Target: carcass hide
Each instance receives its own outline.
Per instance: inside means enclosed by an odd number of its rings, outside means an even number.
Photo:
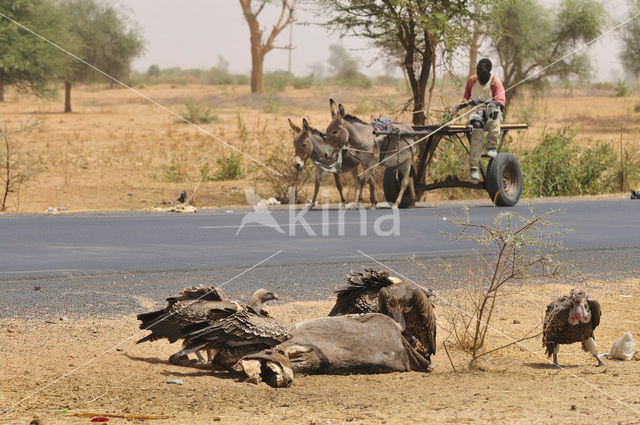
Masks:
[[[394,320],[382,314],[365,314],[317,318],[297,324],[291,339],[268,350],[243,357],[236,365],[236,370],[243,372],[251,381],[256,383],[263,380],[273,386],[289,386],[293,378],[293,374],[339,374],[362,373],[380,373],[414,371],[428,371],[430,362],[412,348],[403,336],[400,328]]]

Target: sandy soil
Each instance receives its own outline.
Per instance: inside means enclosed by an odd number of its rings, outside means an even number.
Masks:
[[[70,211],[116,209],[120,210],[147,209],[176,200],[183,189],[191,195],[197,187],[194,204],[201,207],[220,207],[245,204],[244,189],[250,186],[266,198],[274,195],[257,164],[245,158],[242,163],[248,175],[244,179],[224,182],[205,181],[198,185],[201,167],[208,166],[211,174],[217,169],[216,160],[233,152],[224,144],[188,125],[177,123],[176,117],[148,103],[131,91],[124,89],[105,90],[103,85],[74,87],[72,94],[73,114],[62,114],[62,100],[42,100],[16,94],[9,89],[6,102],[0,103],[0,118],[8,129],[15,128],[19,121],[37,118],[41,123],[36,130],[14,139],[23,153],[38,160],[41,173],[9,198],[9,211],[43,212],[49,207],[63,207]],[[312,125],[323,130],[329,122],[328,98],[332,97],[345,104],[347,111],[366,119],[382,114],[394,116],[398,121],[411,121],[408,113],[394,115],[393,110],[406,101],[408,94],[387,86],[359,91],[341,87],[314,87],[302,90],[287,88],[284,92],[252,97],[247,87],[221,86],[180,86],[158,85],[138,88],[141,92],[178,113],[184,112],[184,102],[188,99],[211,106],[217,122],[201,125],[204,129],[261,161],[271,157],[289,164],[293,155],[292,136],[286,119],[290,117],[300,125],[301,117],[307,117]],[[590,92],[590,96],[555,89],[546,97],[533,102],[527,94],[515,103],[510,122],[525,120],[532,122],[530,131],[513,133],[512,148],[526,149],[536,144],[545,130],[569,126],[578,130],[583,144],[589,145],[600,139],[614,144],[617,152],[621,131],[626,148],[634,144],[634,135],[638,114],[633,112],[633,105],[640,100],[638,94],[616,99],[609,93]],[[434,97],[454,104],[459,98],[458,89],[438,88]],[[331,179],[327,178],[327,201],[334,202],[340,200]],[[184,176],[182,182],[172,182],[165,174],[172,166]],[[437,191],[427,194],[427,202],[447,198],[446,192]],[[480,191],[464,191],[464,198],[487,196]],[[433,109],[443,109],[437,100]],[[348,182],[349,199],[352,192]]]
[[[0,324],[0,406],[5,407],[27,398],[0,417],[0,423],[27,424],[35,417],[45,424],[89,423],[90,419],[64,416],[62,412],[104,412],[168,415],[168,419],[141,421],[112,418],[109,423],[199,424],[222,423],[285,423],[325,424],[348,423],[372,424],[385,423],[568,423],[640,423],[640,357],[624,362],[609,360],[607,367],[597,368],[593,359],[581,351],[579,344],[562,347],[558,358],[563,370],[554,369],[543,356],[539,337],[488,355],[470,370],[466,367],[469,358],[455,347],[450,349],[454,370],[440,344],[447,334],[446,318],[451,310],[445,301],[439,300],[436,307],[439,320],[439,345],[432,373],[399,373],[383,375],[321,376],[297,377],[289,389],[272,389],[265,384],[251,385],[223,373],[214,374],[204,368],[168,365],[167,357],[179,348],[163,342],[135,345],[137,325],[133,316],[104,319],[79,318],[57,323],[35,321],[3,320]],[[568,292],[572,286],[541,284],[508,289],[495,313],[487,350],[511,342],[502,333],[518,339],[539,325],[546,304],[557,296]],[[640,279],[617,282],[590,281],[582,285],[602,305],[603,317],[596,334],[602,353],[626,330],[631,331],[636,341],[640,340]],[[293,322],[326,314],[332,305],[330,301],[292,303],[270,307],[274,316]],[[183,379],[183,385],[168,384],[167,379]],[[445,299],[455,294],[443,292],[439,295]]]

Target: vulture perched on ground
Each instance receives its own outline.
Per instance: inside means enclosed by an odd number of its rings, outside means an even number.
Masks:
[[[433,305],[429,297],[431,294],[420,287],[407,281],[400,281],[392,285],[381,288],[379,292],[379,298],[380,312],[394,319],[400,326],[403,335],[415,350],[430,361],[430,356],[436,353],[436,319]]]
[[[205,321],[212,322],[227,317],[236,312],[250,308],[264,315],[268,315],[262,308],[262,303],[268,300],[277,299],[276,295],[263,289],[256,290],[251,298],[249,306],[245,307],[234,301],[227,300],[221,289],[213,287],[191,287],[184,290],[177,296],[167,298],[168,305],[161,310],[140,314],[136,317],[141,321],[140,329],[151,329],[152,333],[136,342],[138,343],[166,338],[172,343],[185,337],[182,331],[183,327]],[[189,358],[177,353],[168,358],[172,364],[179,364]],[[205,361],[198,351],[194,351],[200,362]],[[212,354],[208,352],[209,356],[209,362]]]
[[[185,355],[202,350],[215,350],[216,354],[212,361],[212,366],[220,366],[229,369],[243,356],[257,352],[276,345],[291,338],[292,329],[265,314],[261,314],[261,303],[278,298],[275,294],[262,290],[259,297],[260,303],[238,311],[224,309],[211,311],[211,315],[226,314],[225,318],[205,321],[187,326],[182,330],[185,338],[184,349],[178,354]]]
[[[385,270],[379,272],[371,268],[365,269],[364,273],[353,271],[347,276],[346,284],[338,287],[334,291],[337,295],[337,301],[328,316],[338,316],[350,314],[356,314],[380,312],[378,301],[378,294],[381,288],[391,285],[395,282],[399,282],[399,279],[389,276],[389,272]]]
[[[604,365],[597,352],[597,348],[593,332],[600,322],[601,312],[599,302],[592,300],[588,300],[585,291],[577,289],[572,289],[569,296],[564,296],[551,303],[547,307],[543,327],[543,334],[542,341],[548,357],[553,356],[553,362],[557,367],[557,355],[560,344],[569,344],[581,342],[584,351],[592,354],[598,362],[598,366]]]

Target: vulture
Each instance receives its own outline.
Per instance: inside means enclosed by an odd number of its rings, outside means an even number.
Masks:
[[[380,312],[394,319],[399,325],[405,338],[417,352],[430,361],[430,356],[436,353],[436,319],[433,305],[429,297],[431,293],[414,284],[403,280],[392,285],[381,288],[379,292],[379,300]]]
[[[192,287],[184,289],[178,296],[167,298],[168,305],[160,310],[152,312],[139,314],[136,319],[141,320],[140,329],[151,330],[150,334],[136,342],[139,343],[167,338],[171,344],[185,337],[181,330],[186,326],[202,322],[206,320],[212,322],[226,317],[235,312],[250,308],[264,315],[268,315],[262,308],[262,303],[266,300],[277,299],[276,295],[260,288],[252,295],[249,306],[245,307],[234,301],[227,300],[221,289],[213,287]],[[176,353],[168,359],[172,364],[180,364],[184,359],[180,353]],[[203,358],[197,350],[196,355],[200,361],[204,362]],[[209,360],[211,360],[211,353],[209,352]]]
[[[391,285],[400,280],[389,276],[389,272],[385,270],[379,272],[371,268],[365,269],[364,273],[352,271],[347,276],[346,284],[338,287],[334,291],[337,295],[337,301],[328,316],[340,316],[350,314],[354,314],[373,313],[380,312],[378,301],[378,294],[380,289]]]
[[[273,299],[278,299],[275,294],[262,290],[260,297],[260,305],[252,305],[247,308],[236,311],[229,309],[212,310],[210,314],[215,315],[222,314],[227,316],[221,319],[209,320],[186,326],[182,331],[185,337],[184,348],[179,354],[185,355],[202,350],[215,350],[216,354],[212,360],[212,366],[219,365],[225,368],[230,368],[242,357],[274,346],[290,339],[292,335],[292,329],[265,314],[261,314],[261,303]]]
[[[597,366],[604,365],[598,354],[594,334],[595,328],[600,324],[601,310],[599,303],[593,300],[588,300],[584,290],[572,289],[569,296],[561,297],[547,306],[543,327],[542,343],[546,350],[547,357],[553,356],[553,364],[557,366],[557,355],[560,344],[569,344],[581,342],[583,350],[593,355],[598,362]]]

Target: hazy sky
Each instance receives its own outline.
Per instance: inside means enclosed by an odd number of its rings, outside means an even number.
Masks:
[[[134,62],[134,68],[143,71],[153,64],[158,64],[161,68],[176,66],[184,68],[207,68],[217,65],[219,54],[229,62],[231,72],[250,73],[249,31],[237,0],[122,0],[130,10],[133,19],[141,26],[146,42],[146,52]],[[332,44],[342,44],[363,60],[362,71],[372,76],[383,73],[383,62],[366,67],[377,54],[377,50],[367,48],[366,40],[350,38],[342,39],[317,25],[294,25],[293,32],[292,72],[299,75],[308,74],[310,70],[309,65],[315,62],[325,63],[329,56],[328,46]],[[598,80],[617,79],[622,73],[618,58],[620,46],[613,34],[599,41],[590,51],[594,59]],[[284,50],[274,50],[266,55],[265,70],[287,69],[288,52]],[[626,14],[626,2],[622,0],[608,0],[607,7],[614,19],[623,19]],[[301,10],[295,16],[299,22],[322,22],[313,13]],[[275,21],[275,6],[263,13],[261,23],[264,28]],[[289,33],[287,28],[277,40],[277,45],[288,45]],[[552,8],[559,0],[541,0]]]

